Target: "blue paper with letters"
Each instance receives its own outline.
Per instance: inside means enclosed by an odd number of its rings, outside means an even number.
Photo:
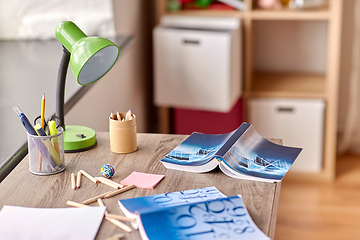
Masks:
[[[175,192],[160,194],[148,196],[136,198],[119,200],[120,202],[128,211],[140,213],[145,212],[150,209],[152,212],[156,208],[161,208],[174,206],[188,204],[188,203],[197,202],[205,200],[214,199],[227,196],[223,194],[213,186],[212,187],[208,187]]]
[[[170,207],[208,200],[222,198],[227,197],[213,186],[203,188],[174,192],[134,198],[129,199],[125,199],[119,200],[119,204],[121,209],[127,217],[138,218],[139,214],[144,212],[153,211],[157,209],[162,209],[166,207]],[[131,223],[136,230],[139,226],[135,223]]]
[[[148,239],[195,240],[228,239],[252,239],[256,240],[269,239],[255,224],[252,220],[246,209],[242,200],[241,196],[231,196],[233,197],[222,198],[177,206],[158,208],[141,213],[139,225],[140,234],[143,240]]]

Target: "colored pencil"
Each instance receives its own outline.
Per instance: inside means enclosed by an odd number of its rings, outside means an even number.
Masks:
[[[97,196],[91,198],[84,201],[83,202],[82,204],[89,204],[94,202],[98,200],[96,199],[103,198],[104,198],[104,196],[113,192],[114,191],[111,191],[104,193]]]
[[[94,182],[94,183],[98,183],[98,180],[97,180],[89,174],[83,170],[80,170],[81,173],[90,180]]]
[[[116,190],[111,193],[108,193],[110,194],[104,196],[104,198],[109,198],[116,195],[131,189],[136,187],[134,186],[136,185],[130,185],[128,186],[127,186],[118,190]]]

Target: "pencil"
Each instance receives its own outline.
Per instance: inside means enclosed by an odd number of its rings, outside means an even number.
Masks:
[[[102,180],[118,186],[121,188],[125,187],[121,184],[111,180],[104,177],[97,177],[97,179],[101,179]]]
[[[111,191],[104,193],[94,197],[86,200],[82,202],[84,203],[81,204],[89,204],[94,202],[98,200],[96,199],[103,198],[104,198],[104,196],[113,192],[114,191]]]
[[[121,221],[136,222],[136,219],[132,218],[129,218],[124,216],[113,214],[106,213],[106,216],[110,217],[108,218],[116,219]]]
[[[71,173],[71,181],[72,189],[76,190],[74,189],[76,188],[75,181],[75,174],[73,173]]]
[[[124,237],[126,235],[122,234],[117,234],[113,236],[106,239],[104,240],[118,240]]]
[[[132,117],[131,110],[130,108],[126,114],[125,119],[126,120],[131,120]]]
[[[42,97],[41,112],[41,123],[40,121],[41,126],[45,129],[45,95],[44,93]]]
[[[48,122],[49,132],[50,130],[50,135],[57,135],[56,121],[52,120]],[[54,137],[56,138],[53,138],[53,142],[56,152],[60,155],[59,143],[58,142],[58,137]]]
[[[105,206],[102,200],[100,199],[102,198],[98,198],[97,200],[100,207],[105,207]],[[107,211],[104,212],[107,213]]]
[[[41,104],[41,121],[40,123],[43,129],[45,129],[45,115],[44,117],[45,113],[45,94],[43,94]],[[38,165],[38,171],[41,171],[42,162],[42,158],[41,154],[39,154]]]
[[[107,181],[101,178],[97,177],[95,177],[95,179],[108,186],[113,188],[117,189],[121,188],[119,186],[113,183]]]
[[[72,201],[68,200],[67,203],[67,205],[74,207],[90,207],[90,206],[79,203]]]
[[[113,191],[113,192],[108,194],[103,197],[105,198],[109,198],[116,195],[131,189],[135,187],[135,185],[130,185],[128,186],[127,186],[118,190]]]
[[[79,188],[80,188],[81,182],[81,172],[79,171],[78,170],[76,182],[76,187]]]
[[[127,232],[131,232],[131,228],[125,224],[119,221],[108,216],[108,213],[106,209],[105,212],[105,219],[106,219],[111,222],[115,225]],[[105,207],[105,206],[102,200],[100,198],[97,200],[100,207]]]
[[[105,215],[105,219],[112,223],[116,226],[127,232],[131,232],[131,228],[125,224],[115,219],[110,218]]]
[[[89,174],[83,170],[80,170],[81,173],[86,177],[95,183],[98,183],[98,180],[97,180]]]
[[[121,117],[118,111],[117,114],[117,120],[120,121],[121,121]]]

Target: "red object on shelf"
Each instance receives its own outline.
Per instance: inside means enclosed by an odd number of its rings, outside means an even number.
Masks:
[[[240,126],[243,121],[243,102],[241,98],[228,113],[215,112],[174,108],[173,112],[174,126],[174,134],[190,134],[195,131],[198,132],[210,134],[221,134],[230,132],[236,129]]]
[[[207,9],[212,10],[236,10],[236,9],[228,5],[223,3],[222,3],[217,2],[213,3],[210,5],[209,6]]]

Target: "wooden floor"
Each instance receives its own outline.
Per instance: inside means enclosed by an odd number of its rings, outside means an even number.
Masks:
[[[314,240],[332,240],[347,239],[345,240],[360,239],[360,156],[356,156],[346,155],[339,158],[337,162],[337,177],[335,181],[331,183],[306,183],[286,181],[286,176],[282,183],[275,236],[275,240],[295,240],[299,239]]]

